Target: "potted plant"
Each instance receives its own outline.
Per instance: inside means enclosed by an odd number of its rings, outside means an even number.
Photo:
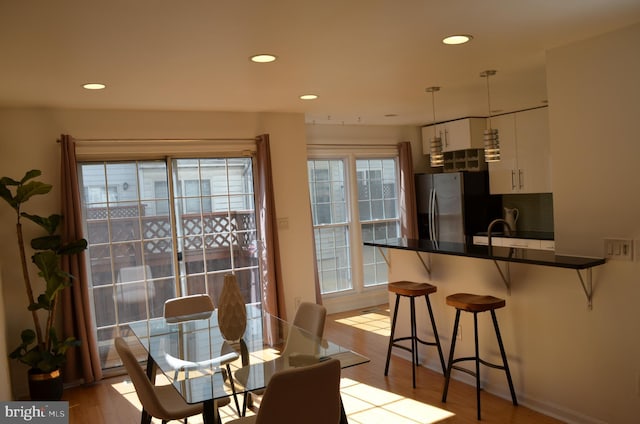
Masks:
[[[44,217],[23,212],[23,207],[32,197],[49,193],[53,186],[34,179],[42,175],[40,170],[29,170],[20,181],[6,177],[0,178],[0,196],[12,207],[16,214],[16,229],[24,283],[28,301],[28,310],[32,313],[33,327],[22,331],[20,345],[8,355],[29,366],[29,387],[31,398],[35,400],[60,400],[62,393],[62,380],[59,368],[64,364],[66,351],[71,347],[79,345],[80,341],[72,337],[61,340],[57,335],[55,322],[59,295],[63,289],[71,285],[72,276],[63,270],[61,266],[62,255],[76,254],[86,249],[87,245],[86,240],[63,240],[57,231],[62,219],[62,215],[56,214]],[[33,250],[31,260],[38,269],[38,274],[44,281],[43,292],[36,297],[30,275],[22,226],[23,218],[35,224],[43,230],[43,234],[32,239],[29,244]]]

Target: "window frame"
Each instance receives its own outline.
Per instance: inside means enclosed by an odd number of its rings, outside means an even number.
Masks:
[[[388,293],[386,284],[381,284],[370,286],[364,286],[364,248],[358,200],[356,160],[394,159],[396,166],[396,182],[400,191],[399,153],[397,147],[391,148],[387,147],[363,146],[347,151],[343,148],[317,145],[308,150],[307,161],[318,160],[340,160],[344,162],[345,182],[345,196],[347,200],[347,225],[349,232],[351,271],[351,289],[329,293],[321,293],[323,301],[329,310],[345,310],[386,303],[388,299]],[[400,199],[398,194],[397,206],[398,210],[398,225],[401,221]],[[316,228],[312,218],[312,224],[314,232]]]
[[[164,140],[84,140],[76,143],[76,154],[78,166],[77,172],[81,182],[81,166],[85,164],[96,163],[100,164],[154,161],[171,162],[171,159],[201,159],[222,158],[226,159],[243,158],[251,160],[254,170],[252,184],[254,188],[258,186],[257,180],[258,176],[255,171],[256,163],[256,145],[253,139],[246,139],[229,140],[221,139],[199,140]],[[179,291],[180,281],[180,273],[177,266],[174,270],[174,285]],[[117,372],[118,366],[109,365],[105,363],[103,371],[108,373]],[[96,335],[101,327],[94,318],[91,322],[92,330]],[[93,303],[93,291],[96,287],[90,287],[89,292]],[[262,265],[258,256],[258,274],[260,274]],[[257,209],[255,211],[256,224],[259,218]],[[169,199],[175,198],[171,193],[166,193]],[[94,307],[92,303],[90,312],[94,315]],[[171,166],[167,170],[171,179]],[[255,194],[254,190],[254,208],[256,207]],[[258,293],[256,298],[260,299],[262,294]],[[145,284],[149,284],[146,277]],[[112,326],[119,326],[118,322]]]

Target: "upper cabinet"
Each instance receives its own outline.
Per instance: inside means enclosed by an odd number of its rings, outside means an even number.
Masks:
[[[437,133],[441,138],[444,152],[478,148],[483,148],[483,133],[486,126],[486,120],[483,118],[465,118],[446,122],[435,125]],[[422,127],[423,154],[429,154],[430,150],[430,141],[434,134],[434,125]]]
[[[547,107],[497,116],[491,118],[491,126],[498,130],[501,160],[489,163],[490,191],[493,194],[528,193],[548,193],[552,191],[550,157],[550,140]]]

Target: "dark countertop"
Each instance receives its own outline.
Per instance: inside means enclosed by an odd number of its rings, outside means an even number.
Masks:
[[[502,232],[492,232],[492,237],[511,238],[529,239],[540,240],[554,240],[554,232],[530,231],[515,231],[508,235]],[[478,236],[488,236],[488,232],[482,232],[475,234]]]
[[[448,242],[442,242],[436,243],[428,240],[416,239],[390,239],[386,241],[370,242],[364,242],[364,245],[431,253],[451,255],[503,261],[575,269],[585,269],[601,265],[607,262],[602,258],[594,258],[571,256],[557,255],[552,251],[503,247],[493,246],[493,255],[489,255],[488,246]]]

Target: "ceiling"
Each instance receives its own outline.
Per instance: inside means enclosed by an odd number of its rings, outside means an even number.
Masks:
[[[0,107],[31,107],[304,113],[308,123],[420,125],[433,122],[431,95],[424,91],[427,86],[441,86],[435,97],[437,121],[467,116],[485,116],[488,112],[486,81],[478,74],[490,68],[499,71],[490,79],[492,111],[510,111],[541,105],[546,101],[545,50],[639,22],[640,0],[151,0],[0,0]],[[471,43],[450,47],[440,43],[443,36],[462,33],[474,35]],[[250,55],[269,52],[279,57],[271,64],[250,63]],[[107,89],[93,92],[80,87],[85,82],[103,82]],[[302,101],[299,94],[316,93],[318,100]]]

